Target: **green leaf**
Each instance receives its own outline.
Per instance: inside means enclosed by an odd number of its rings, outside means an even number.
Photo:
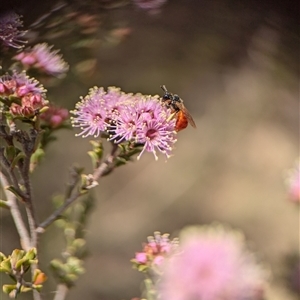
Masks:
[[[0,252],[0,262],[1,262],[6,259],[8,258],[3,254],[5,253]]]
[[[14,169],[16,165],[19,161],[20,160],[25,158],[26,156],[24,152],[19,152],[15,157],[12,162],[11,165],[11,169]]]
[[[117,158],[116,156],[116,161],[115,165],[118,166],[125,165],[127,163],[127,159],[123,158],[119,156]]]
[[[0,199],[0,207],[8,209],[10,209],[10,205],[6,203],[8,202],[5,200]]]
[[[18,264],[18,263],[24,256],[26,252],[23,250],[18,249],[14,249],[11,255],[11,264],[13,268],[17,267],[18,269],[17,265],[17,263],[19,267],[22,264]]]
[[[12,272],[12,270],[10,258],[8,258],[4,260],[0,263],[0,270],[1,272],[10,273]]]
[[[21,103],[21,99],[20,98],[13,95],[10,95],[8,98],[10,99],[8,100],[19,105],[23,104]]]
[[[17,269],[19,269],[22,265],[26,265],[29,261],[29,259],[25,257],[24,257],[20,259],[16,262],[15,267]]]
[[[12,285],[6,285],[8,284],[4,285],[3,286],[2,288],[4,293],[9,294],[16,289],[17,285],[16,284]]]
[[[16,148],[13,146],[8,146],[6,147],[5,148],[5,156],[8,160],[8,161],[12,162],[16,155]]]
[[[38,148],[32,155],[30,159],[30,172],[33,172],[35,168],[41,161],[44,157],[45,155],[44,150],[42,148]]]
[[[93,150],[88,152],[88,155],[91,157],[92,161],[93,167],[96,168],[98,167],[103,155],[103,146],[101,141],[97,141],[93,140],[89,142],[92,144]]]
[[[7,187],[6,189],[14,194],[19,200],[23,201],[23,199],[22,195],[19,194],[18,190],[15,189],[15,187],[11,186]]]
[[[61,260],[57,259],[53,259],[50,263],[50,265],[54,271],[61,273],[61,271],[64,271],[65,273],[65,269],[66,269],[64,264]]]
[[[33,290],[31,289],[33,288],[29,287],[22,286],[20,290],[22,293],[24,292],[28,292]]]
[[[145,272],[150,268],[146,265],[140,265],[138,266],[137,267],[138,271],[143,272]]]
[[[92,165],[94,169],[95,168],[96,169],[99,165],[99,160],[97,154],[93,151],[89,151],[87,152],[90,157],[92,161]]]
[[[25,256],[27,259],[32,260],[36,258],[37,252],[36,248],[33,248],[28,251],[27,252]]]

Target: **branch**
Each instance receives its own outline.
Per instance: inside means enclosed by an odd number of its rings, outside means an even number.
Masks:
[[[37,247],[38,240],[38,236],[36,232],[36,229],[38,224],[34,207],[32,199],[31,185],[29,177],[30,157],[31,156],[27,156],[24,160],[23,172],[22,176],[24,181],[24,185],[26,189],[26,192],[28,197],[26,202],[25,203],[26,211],[30,230],[31,240],[31,246],[33,247]]]
[[[15,173],[11,170],[9,161],[6,158],[4,154],[4,148],[0,148],[0,161],[2,165],[6,170],[7,172],[11,182],[18,194],[23,200],[24,201],[26,201],[27,196],[24,193],[19,187],[18,180],[16,177]],[[9,187],[9,184],[8,185]]]
[[[82,195],[82,190],[81,192],[80,190],[70,196],[65,202],[44,221],[37,227],[36,232],[38,233],[42,233],[44,232],[46,227],[47,227],[60,217],[60,216],[77,198]],[[94,182],[99,180],[104,173],[105,173],[107,169],[113,162],[117,152],[118,146],[119,145],[114,144],[110,154],[108,154],[106,158],[94,172],[92,176]]]
[[[94,181],[98,181],[101,176],[105,173],[107,169],[113,162],[116,156],[116,155],[118,148],[118,144],[113,144],[112,147],[111,153],[108,155],[107,156],[104,162],[94,171],[93,175],[93,179]]]
[[[7,201],[10,208],[11,214],[20,237],[22,248],[27,251],[31,248],[31,244],[29,234],[25,224],[22,218],[17,202],[17,200],[14,194],[6,190],[6,187],[9,186],[8,180],[7,180],[5,176],[1,171],[0,173],[0,180],[2,183],[3,189],[6,196]]]
[[[53,300],[64,300],[67,294],[69,289],[68,288],[65,284],[58,284],[57,287],[55,296]]]
[[[46,227],[47,227],[51,224],[57,219],[58,219],[61,214],[81,195],[81,194],[78,190],[78,192],[72,195],[65,201],[63,205],[62,205],[55,211],[44,221],[36,228],[36,232],[38,233],[42,233],[44,232]]]

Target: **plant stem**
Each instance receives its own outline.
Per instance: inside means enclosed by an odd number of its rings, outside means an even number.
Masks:
[[[14,194],[9,191],[7,191],[5,187],[9,186],[9,183],[5,176],[1,171],[0,173],[0,179],[8,204],[10,207],[11,214],[20,237],[22,248],[27,251],[31,248],[31,243],[28,231],[24,222],[21,215],[19,207],[17,203],[17,200]]]
[[[94,171],[93,175],[93,179],[96,181],[98,181],[101,176],[105,173],[107,169],[113,162],[116,156],[116,154],[118,149],[118,145],[117,144],[113,144],[111,152],[106,158],[103,163],[101,163],[99,167]]]
[[[12,184],[15,189],[20,197],[25,201],[26,197],[26,195],[20,190],[17,178],[13,170],[11,170],[10,164],[8,160],[6,158],[4,154],[4,148],[1,148],[0,151],[0,160],[1,164],[5,169],[10,179],[11,184],[6,185],[8,186]]]
[[[55,296],[53,300],[64,300],[67,294],[69,289],[68,288],[66,285],[61,283],[62,284],[58,284],[57,287]]]
[[[65,202],[44,221],[37,226],[36,231],[38,233],[42,233],[44,232],[46,227],[47,227],[51,224],[57,219],[58,219],[61,214],[81,195],[82,194],[79,191],[69,197]]]
[[[82,191],[78,191],[72,195],[55,211],[44,221],[37,227],[36,232],[38,233],[42,233],[44,232],[46,227],[47,227],[55,221],[78,197],[82,195]],[[108,154],[106,158],[94,172],[92,176],[93,176],[93,180],[96,181],[105,173],[107,169],[113,162],[117,152],[118,146],[119,145],[114,144],[110,154]]]

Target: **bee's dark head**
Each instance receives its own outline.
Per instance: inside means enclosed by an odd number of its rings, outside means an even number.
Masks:
[[[163,96],[164,97],[162,97],[164,101],[169,100],[173,100],[173,97],[171,93],[166,92]]]
[[[173,100],[173,95],[170,93],[168,91],[165,85],[162,85],[161,87],[164,92],[163,98],[162,96],[163,101],[172,100]]]
[[[181,98],[176,94],[174,94],[173,97],[173,101],[178,102],[182,102]]]

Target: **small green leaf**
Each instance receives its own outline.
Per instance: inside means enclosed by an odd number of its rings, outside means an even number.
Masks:
[[[52,270],[58,271],[65,270],[65,267],[62,261],[58,259],[54,259],[50,262],[50,266],[54,269]]]
[[[15,187],[11,186],[7,187],[6,189],[14,194],[19,200],[23,201],[23,199],[22,195],[19,194],[18,190],[15,189]]]
[[[117,158],[116,156],[116,166],[126,165],[125,164],[127,163],[127,159],[123,158],[118,156]]]
[[[5,148],[5,156],[8,160],[8,161],[12,162],[16,155],[16,148],[13,146],[8,146],[6,147]]]
[[[89,151],[87,152],[90,157],[92,161],[92,164],[93,168],[97,168],[99,164],[99,160],[97,154],[93,151]]]
[[[10,273],[12,272],[12,268],[10,258],[7,258],[1,262],[0,265],[0,270],[1,272]]]
[[[36,166],[41,162],[45,155],[45,153],[43,149],[42,148],[38,148],[32,155],[30,159],[30,172],[33,172]]]
[[[21,102],[21,98],[19,97],[13,96],[15,95],[11,95],[8,97],[9,101],[10,101],[17,104],[21,105],[22,103]]]
[[[38,111],[41,113],[42,113],[46,112],[49,108],[49,106],[45,106]]]
[[[18,249],[14,249],[11,255],[11,264],[13,268],[18,268],[19,268],[22,263],[24,261],[21,261],[21,263],[18,263],[24,256],[26,252],[23,250]],[[17,266],[18,264],[18,267]]]
[[[31,289],[33,288],[29,287],[22,286],[20,290],[22,293],[24,292],[28,292],[33,290]]]
[[[8,204],[6,200],[4,200],[0,199],[0,207],[8,209],[10,209],[10,205]]]
[[[15,265],[15,268],[18,269],[23,265],[26,265],[26,262],[27,264],[29,260],[25,257],[23,257],[23,258],[18,260]]]
[[[24,152],[19,152],[15,157],[12,162],[11,165],[11,169],[13,169],[19,161],[20,160],[25,158],[26,156]]]
[[[36,258],[37,252],[36,248],[33,248],[28,251],[27,252],[25,255],[25,256],[28,260],[32,260]]]
[[[140,265],[138,266],[137,267],[138,271],[143,272],[145,272],[150,268],[146,265]]]
[[[0,254],[0,262],[4,261],[3,260],[7,259],[7,258],[1,251]]]
[[[79,249],[85,246],[86,245],[86,241],[85,240],[81,238],[78,238],[74,240],[72,245],[77,249]]]
[[[12,285],[6,285],[8,284],[4,285],[3,286],[2,288],[4,293],[9,294],[15,290],[17,286],[16,284]]]

